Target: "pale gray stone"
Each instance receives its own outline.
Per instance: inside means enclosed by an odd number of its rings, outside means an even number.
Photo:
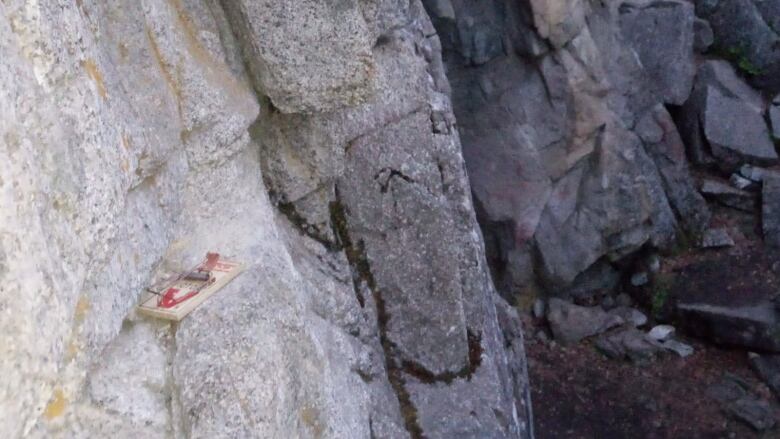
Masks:
[[[618,315],[606,312],[599,307],[582,307],[553,297],[548,303],[547,318],[552,332],[556,340],[565,344],[573,344],[585,338],[602,333],[613,327],[623,324],[625,320]]]
[[[670,338],[674,334],[675,330],[674,326],[666,325],[656,325],[648,332],[648,336],[653,339],[659,341],[664,341]]]
[[[694,348],[687,344],[680,342],[676,340],[667,340],[662,342],[663,348],[671,351],[678,355],[679,357],[684,358],[688,357],[694,353]]]
[[[716,88],[708,87],[702,122],[705,135],[716,158],[729,162],[740,164],[745,161],[760,163],[774,163],[778,157],[773,144],[765,121],[761,113],[745,102],[727,96]]]
[[[619,306],[610,310],[609,309],[609,314],[617,316],[623,319],[624,322],[631,325],[635,327],[639,327],[644,325],[649,321],[646,315],[640,311],[634,308],[621,306]]]
[[[659,343],[649,337],[641,331],[635,328],[626,328],[599,336],[596,340],[595,344],[596,348],[609,358],[618,360],[623,359],[627,359],[635,363],[643,363],[653,359],[661,350]]]
[[[749,188],[753,184],[752,180],[745,178],[740,175],[735,173],[736,174],[732,174],[729,180],[732,185],[738,189],[743,190]]]
[[[727,229],[723,228],[712,228],[705,231],[701,238],[700,246],[703,248],[707,248],[730,247],[735,245],[734,241],[731,237]]]

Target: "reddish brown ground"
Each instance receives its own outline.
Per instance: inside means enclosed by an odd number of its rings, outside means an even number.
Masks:
[[[766,433],[760,434],[724,413],[717,402],[707,395],[708,386],[720,381],[727,372],[744,378],[764,400],[774,401],[771,392],[755,375],[749,365],[746,351],[723,349],[703,341],[677,337],[695,347],[695,354],[685,359],[670,355],[642,365],[608,359],[599,353],[589,341],[565,348],[554,343],[540,341],[533,335],[545,326],[543,321],[527,321],[526,325],[528,361],[533,403],[536,438],[541,439],[617,439],[780,438],[780,426]],[[707,294],[738,296],[746,292],[757,293],[768,288],[777,290],[776,276],[769,276],[771,262],[765,259],[760,241],[760,225],[752,215],[742,215],[715,207],[714,225],[729,227],[737,244],[734,248],[719,250],[692,250],[664,259],[662,272],[674,276],[676,287]]]
[[[724,372],[730,372],[748,380],[765,398],[771,398],[769,390],[757,380],[749,366],[744,352],[723,350],[699,342],[687,340],[696,347],[696,354],[685,359],[669,356],[641,365],[607,359],[586,342],[572,347],[544,343],[528,337],[527,345],[536,437],[540,439],[641,439],[752,438],[756,437],[779,438],[780,433],[777,429],[762,436],[722,412],[717,402],[707,395],[708,386],[722,379]]]

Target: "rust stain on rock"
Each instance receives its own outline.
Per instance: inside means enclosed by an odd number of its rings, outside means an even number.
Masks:
[[[102,74],[93,60],[89,58],[82,62],[82,65],[90,77],[95,83],[99,94],[103,99],[107,99],[107,92]]]
[[[64,413],[67,408],[68,402],[67,398],[64,393],[61,389],[55,389],[52,397],[46,407],[43,414],[47,420],[51,420],[55,419],[59,417]]]

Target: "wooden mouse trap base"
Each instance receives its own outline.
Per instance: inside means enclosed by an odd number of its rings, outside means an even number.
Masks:
[[[218,254],[210,253],[204,261],[188,272],[178,276],[175,280],[169,282],[158,291],[149,288],[149,293],[138,307],[140,313],[148,316],[175,321],[181,320],[215,293],[220,290],[243,271],[244,265],[239,262],[220,259]]]

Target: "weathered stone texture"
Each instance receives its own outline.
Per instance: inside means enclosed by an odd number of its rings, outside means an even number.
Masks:
[[[0,437],[189,437],[410,438],[532,437],[530,402],[519,318],[498,319],[494,294],[472,205],[438,39],[421,3],[386,0],[221,2],[214,0],[37,2],[14,0],[0,5],[0,102],[5,112],[0,120],[0,372]],[[152,279],[195,263],[208,250],[246,262],[248,270],[176,326],[136,317],[133,308]],[[493,52],[476,39],[480,51]]]
[[[660,104],[682,104],[688,98],[695,72],[693,47],[694,31],[693,5],[680,1],[610,2],[599,4],[565,1],[520,3],[504,1],[482,3],[451,1],[445,9],[440,2],[426,2],[442,41],[463,149],[494,278],[508,299],[514,300],[516,294],[535,290],[538,284],[554,293],[570,286],[576,277],[604,256],[617,260],[648,243],[661,247],[670,245],[682,219],[685,229],[702,230],[710,217],[688,174],[685,153],[669,114],[654,116]],[[652,120],[655,116],[658,135],[646,141],[636,127],[639,120]],[[474,43],[479,35],[485,49],[476,61]],[[692,210],[703,208],[691,219],[686,217]],[[500,52],[486,49],[495,46],[504,47]]]

